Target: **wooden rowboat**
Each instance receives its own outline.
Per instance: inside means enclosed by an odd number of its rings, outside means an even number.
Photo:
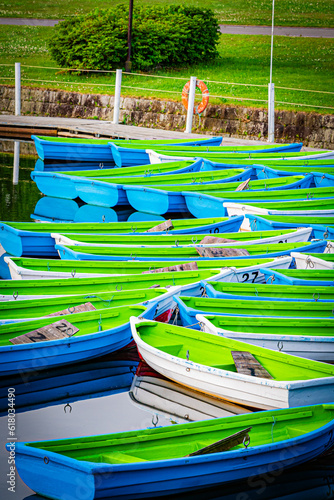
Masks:
[[[159,428],[140,430],[104,435],[39,442],[27,442],[15,443],[15,465],[22,480],[34,491],[41,495],[57,500],[61,500],[67,496],[76,499],[78,484],[85,484],[85,493],[89,499],[106,498],[135,499],[170,495],[223,484],[249,478],[260,473],[269,473],[280,465],[280,470],[298,465],[310,460],[329,450],[333,443],[334,416],[333,405],[312,406],[241,415]],[[228,450],[202,454],[198,450],[221,440],[221,448]],[[233,437],[239,432],[241,444],[233,446]],[[12,451],[11,444],[7,443],[7,451]],[[197,451],[195,456],[187,456]]]

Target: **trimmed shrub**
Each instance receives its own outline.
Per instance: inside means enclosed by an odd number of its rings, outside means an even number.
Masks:
[[[218,54],[217,45],[219,36],[217,20],[212,10],[172,5],[167,7],[154,6],[150,7],[136,7],[133,12],[132,53],[131,57],[133,68],[137,70],[147,70],[158,67],[175,67],[215,58]],[[56,25],[49,45],[52,57],[63,67],[109,70],[124,67],[127,53],[128,8],[123,6],[106,10],[97,9],[92,13],[75,17],[61,22]]]

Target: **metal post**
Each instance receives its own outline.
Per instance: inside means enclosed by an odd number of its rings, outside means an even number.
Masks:
[[[14,155],[13,174],[13,185],[17,185],[18,184],[19,176],[19,169],[20,149],[20,143],[19,141],[15,141],[14,144]]]
[[[271,40],[271,44],[270,67],[270,81],[268,87],[268,142],[274,142],[274,127],[275,129],[274,120],[274,85],[272,82],[272,78],[273,56],[273,49],[274,27],[274,14],[275,0],[272,0],[272,21]]]
[[[131,60],[131,54],[132,34],[132,29],[133,9],[133,0],[129,0],[129,9],[128,30],[128,39],[127,37],[128,48],[127,59],[125,63],[125,68],[126,72],[131,72],[132,63]]]
[[[190,84],[188,100],[188,107],[186,125],[185,133],[191,133],[192,129],[193,113],[194,109],[196,84],[197,78],[193,76],[190,79]]]
[[[17,116],[21,115],[21,74],[20,63],[15,63],[15,115]]]
[[[274,135],[275,129],[275,93],[274,84],[272,83],[273,84],[268,84],[268,142],[274,143],[275,141]]]
[[[119,122],[120,104],[121,90],[122,74],[122,70],[117,68],[116,73],[115,90],[114,109],[113,124],[118,124]]]

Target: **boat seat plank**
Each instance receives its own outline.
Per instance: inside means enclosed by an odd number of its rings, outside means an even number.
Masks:
[[[252,354],[246,351],[231,351],[232,356],[238,373],[241,373],[247,375],[269,379],[273,379],[269,372],[260,364]]]
[[[242,443],[245,438],[248,439],[249,435],[248,434],[253,427],[249,427],[227,437],[198,450],[185,456],[194,456],[227,451],[236,446]]]

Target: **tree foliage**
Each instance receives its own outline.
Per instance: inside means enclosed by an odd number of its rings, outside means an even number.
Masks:
[[[132,47],[131,58],[134,70],[147,70],[158,67],[175,67],[210,59],[214,59],[218,55],[217,46],[219,36],[217,19],[211,9],[205,9],[175,5],[165,7],[157,6],[134,7],[133,16]],[[52,57],[63,67],[110,70],[124,67],[127,52],[128,8],[124,6],[118,6],[112,9],[104,10],[98,9],[86,15],[77,16],[60,22],[55,26],[53,35],[50,41],[50,49]]]

